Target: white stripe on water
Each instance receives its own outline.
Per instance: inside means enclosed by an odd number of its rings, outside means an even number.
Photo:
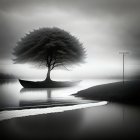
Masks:
[[[44,108],[28,109],[18,110],[2,111],[0,113],[0,121],[6,120],[14,118],[23,117],[37,115],[44,114],[55,113],[67,111],[72,110],[81,109],[90,107],[99,106],[106,105],[107,103],[107,101],[103,101],[94,103],[81,104],[69,106],[54,107]]]

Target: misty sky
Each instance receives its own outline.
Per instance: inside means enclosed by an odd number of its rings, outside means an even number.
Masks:
[[[58,27],[70,32],[71,34],[76,36],[83,44],[87,51],[87,56],[86,63],[81,65],[81,67],[69,67],[70,71],[56,70],[52,76],[57,77],[77,77],[93,78],[96,77],[117,77],[121,76],[122,70],[122,56],[118,53],[121,51],[127,51],[130,53],[126,57],[126,75],[129,76],[139,75],[140,67],[140,4],[140,0],[0,0],[0,70],[9,73],[15,73],[20,76],[28,75],[37,76],[43,75],[47,72],[38,70],[33,67],[12,64],[12,50],[18,40],[30,31],[34,29],[38,29],[40,27]]]

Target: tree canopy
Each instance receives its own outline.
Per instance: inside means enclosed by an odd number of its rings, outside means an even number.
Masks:
[[[15,48],[13,53],[15,56],[14,62],[17,63],[23,64],[26,63],[34,64],[43,68],[47,66],[49,71],[50,69],[50,71],[56,67],[61,66],[63,66],[71,64],[83,62],[83,61],[85,57],[85,50],[83,47],[82,43],[80,43],[78,39],[72,35],[70,33],[58,28],[54,27],[52,28],[42,28],[34,30],[25,35],[17,44]]]

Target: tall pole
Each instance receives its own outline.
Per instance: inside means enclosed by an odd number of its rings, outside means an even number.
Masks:
[[[126,59],[124,59],[126,54],[128,54],[128,52],[119,52],[119,55],[120,53],[123,57],[123,76],[122,74],[123,78],[123,86],[124,84],[125,78],[125,74],[124,71],[125,73],[124,68],[125,70],[124,64],[125,66],[124,60]]]
[[[123,54],[123,86],[124,84],[124,52]]]
[[[124,71],[125,73],[125,66],[124,68],[125,62],[125,55],[129,54],[128,53],[128,52],[123,51],[118,53],[121,54],[123,57],[123,76],[122,74],[123,78],[123,86],[124,88],[125,75]],[[126,106],[123,106],[123,115],[122,119],[123,117],[123,123],[124,121],[125,109],[124,107]]]

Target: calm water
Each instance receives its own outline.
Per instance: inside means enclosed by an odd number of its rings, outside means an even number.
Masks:
[[[84,80],[77,85],[72,87],[67,88],[51,89],[42,89],[26,90],[22,88],[18,81],[10,83],[0,84],[0,108],[4,109],[16,107],[16,108],[30,106],[35,106],[35,108],[29,109],[4,111],[0,111],[0,119],[8,121],[0,121],[2,127],[6,133],[6,136],[20,136],[21,139],[24,135],[28,138],[60,136],[60,135],[69,137],[70,136],[75,136],[86,137],[90,136],[94,138],[102,138],[102,139],[110,137],[114,139],[118,137],[121,138],[122,136],[134,139],[137,135],[140,139],[139,127],[140,129],[140,106],[126,105],[118,103],[109,103],[87,100],[86,100],[72,96],[72,94],[84,89],[97,85],[101,84],[110,83],[118,80]],[[38,106],[43,106],[44,104],[45,108],[36,108]],[[19,119],[11,119],[13,118],[17,118],[20,117],[23,117]],[[56,107],[46,107],[50,105]],[[63,105],[60,107],[61,103]]]
[[[82,103],[91,102],[91,101],[80,99],[82,98],[75,97],[71,95],[81,90],[86,89],[93,86],[103,84],[118,81],[116,80],[111,80],[105,79],[103,80],[84,80],[82,81],[78,84],[72,87],[62,88],[57,88],[39,89],[26,89],[22,87],[18,81],[4,83],[0,85],[0,109],[2,110],[9,109],[13,109],[21,107],[25,107],[42,106],[56,106],[73,104],[77,104]]]

